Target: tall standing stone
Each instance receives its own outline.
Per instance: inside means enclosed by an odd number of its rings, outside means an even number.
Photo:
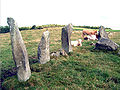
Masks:
[[[50,60],[49,46],[49,31],[45,31],[45,33],[44,31],[40,42],[38,48],[38,59],[41,64],[44,64]]]
[[[99,39],[104,38],[109,39],[108,35],[105,30],[104,26],[100,26],[98,36],[98,40],[101,40]]]
[[[21,81],[25,81],[29,79],[31,75],[31,71],[29,65],[28,56],[27,51],[22,38],[21,34],[17,25],[17,24],[13,18],[7,18],[7,22],[10,28],[11,43],[12,45],[12,52],[14,61],[17,68],[17,72],[18,80]]]
[[[61,37],[62,43],[62,49],[67,53],[72,52],[71,39],[70,39],[72,31],[73,31],[73,27],[72,24],[69,24],[63,28],[62,29],[62,33]]]

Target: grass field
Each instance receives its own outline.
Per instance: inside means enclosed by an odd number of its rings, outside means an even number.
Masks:
[[[99,29],[93,29],[81,28],[74,27],[74,30],[80,31],[85,30],[95,30],[99,31]],[[106,32],[120,32],[120,30],[115,30],[109,29],[105,29]]]
[[[12,52],[11,47],[10,34],[8,33],[4,34],[0,34],[0,50],[1,48],[0,56],[0,60],[2,63],[1,71],[2,83],[2,87],[7,90],[18,89],[22,90],[27,89],[33,90],[40,89],[64,89],[62,90],[72,89],[76,90],[79,89],[104,89],[108,90],[112,89],[115,90],[119,90],[120,88],[120,56],[117,55],[116,52],[106,51],[93,50],[94,46],[88,45],[92,42],[97,42],[95,41],[83,41],[83,46],[81,47],[73,47],[73,52],[67,57],[62,56],[58,57],[51,57],[51,61],[43,65],[37,63],[37,51],[38,45],[41,39],[42,33],[47,30],[50,31],[50,52],[57,51],[61,48],[61,28],[46,28],[48,29],[34,30],[29,30],[21,31],[22,36],[27,49],[30,63],[30,65],[32,72],[31,78],[28,81],[24,82],[18,82],[16,74],[16,71],[14,62],[12,58]],[[109,34],[110,39],[120,45],[120,32],[111,32],[113,33]],[[77,30],[74,30],[71,37],[71,40],[76,40],[80,38],[81,38],[81,31]]]

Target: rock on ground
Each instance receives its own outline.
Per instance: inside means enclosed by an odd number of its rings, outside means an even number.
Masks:
[[[117,48],[120,46],[111,40],[104,38],[102,38],[96,43],[95,48],[96,49],[104,50],[108,50],[112,51],[117,50]]]

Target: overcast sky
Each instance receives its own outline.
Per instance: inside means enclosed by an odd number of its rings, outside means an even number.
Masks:
[[[120,0],[1,0],[1,11],[0,24],[3,25],[7,25],[7,17],[11,17],[14,18],[20,27],[23,26],[41,25],[48,24],[66,24],[71,23],[74,25],[83,25],[98,26],[102,25],[106,27],[109,27],[113,29],[120,29]]]

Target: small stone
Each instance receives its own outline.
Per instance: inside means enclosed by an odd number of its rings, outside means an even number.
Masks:
[[[58,50],[57,52],[53,52],[49,55],[55,57],[59,57],[60,56],[60,52]]]
[[[68,56],[68,54],[62,49],[59,50],[60,54],[60,55],[64,56]]]
[[[38,48],[38,59],[40,64],[44,64],[50,60],[49,46],[49,31],[45,31],[45,33],[44,31],[40,42]]]
[[[55,52],[51,52],[50,55],[51,56],[55,56]]]

